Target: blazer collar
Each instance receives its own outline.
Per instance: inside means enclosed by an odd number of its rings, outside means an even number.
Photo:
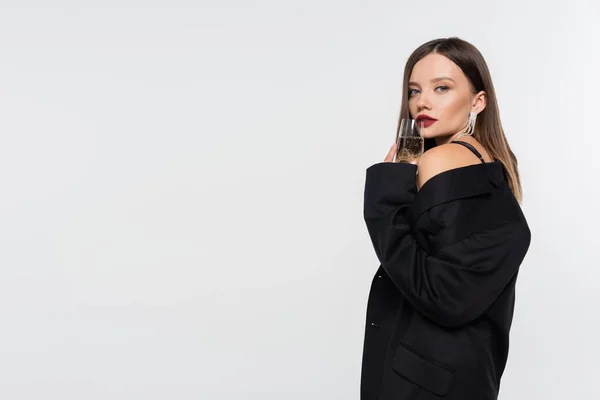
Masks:
[[[475,196],[491,192],[496,187],[500,186],[505,180],[503,165],[500,161],[487,162],[489,163],[476,164],[445,171],[433,177],[426,182],[417,193],[409,211],[410,217],[415,222],[422,213],[437,205],[463,198]]]

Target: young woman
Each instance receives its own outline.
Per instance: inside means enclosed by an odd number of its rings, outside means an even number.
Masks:
[[[520,207],[521,189],[516,159],[508,144],[502,128],[494,88],[485,60],[474,46],[458,38],[432,40],[420,46],[410,57],[405,68],[403,95],[400,118],[412,118],[425,123],[422,134],[427,144],[425,153],[414,163],[392,162],[397,148],[394,144],[384,161],[367,168],[364,204],[364,218],[377,256],[381,264],[373,280],[369,297],[361,379],[361,400],[496,400],[507,359],[518,269],[529,248],[530,231]]]

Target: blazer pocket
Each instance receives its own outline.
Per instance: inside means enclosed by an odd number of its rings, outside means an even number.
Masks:
[[[397,352],[392,365],[392,369],[401,376],[422,388],[438,396],[443,396],[447,394],[449,387],[454,375],[454,369],[440,364],[432,360],[429,360],[418,354],[409,346],[401,342],[397,349]]]

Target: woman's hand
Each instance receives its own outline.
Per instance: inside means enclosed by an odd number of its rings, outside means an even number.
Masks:
[[[394,158],[396,154],[397,150],[397,145],[395,142],[391,147],[387,155],[384,160],[384,162],[394,162]],[[403,161],[401,162],[407,163],[414,164],[412,165],[417,165],[418,159],[419,158],[416,158],[410,161]]]

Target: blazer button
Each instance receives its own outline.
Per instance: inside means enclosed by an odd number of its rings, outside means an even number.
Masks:
[[[376,277],[381,278],[382,278],[382,275],[379,275]]]
[[[379,327],[379,325],[372,322],[371,321],[371,325],[375,327]]]

